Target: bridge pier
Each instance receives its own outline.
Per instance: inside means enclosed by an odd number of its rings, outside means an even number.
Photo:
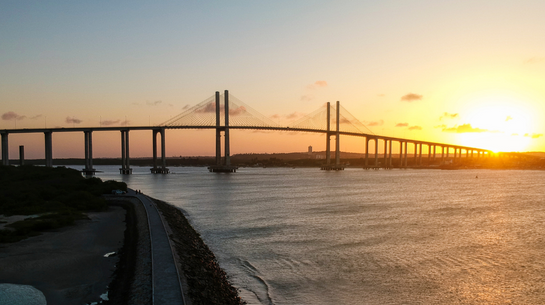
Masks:
[[[92,130],[86,130],[85,132],[84,130],[85,148],[85,168],[81,171],[87,176],[92,176],[94,175],[96,171],[93,167],[92,138]]]
[[[7,166],[10,164],[9,161],[9,151],[8,138],[8,134],[7,132],[1,134],[2,158],[2,165]]]
[[[225,127],[220,127],[220,96],[219,92],[216,92],[215,97],[216,123],[216,165],[209,166],[208,169],[211,172],[222,172],[226,173],[231,172],[235,172],[239,168],[230,164],[230,147],[229,124],[229,95],[228,90],[224,90],[224,95]],[[221,131],[224,131],[224,150],[225,156],[222,161],[221,152]]]
[[[364,167],[365,169],[369,169],[368,159],[369,155],[369,138],[367,135],[365,138],[365,160]]]
[[[388,167],[390,170],[393,166],[392,160],[392,156],[393,140],[389,140],[389,158]]]
[[[121,130],[121,163],[120,174],[132,174],[132,169],[130,168],[129,139],[129,130]]]
[[[153,149],[153,168],[150,169],[151,173],[156,174],[168,174],[169,170],[166,166],[166,151],[165,128],[161,128],[159,129],[153,129],[152,131],[153,137],[152,141]],[[161,167],[157,167],[157,134],[160,134],[161,138]],[[128,135],[127,138],[128,140]]]
[[[50,131],[46,131],[45,133],[44,131],[45,145],[45,166],[47,167],[51,167],[53,166],[52,147],[52,132]]]

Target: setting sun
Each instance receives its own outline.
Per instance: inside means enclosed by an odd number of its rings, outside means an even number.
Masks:
[[[461,141],[464,145],[482,147],[496,151],[521,151],[526,150],[532,138],[537,136],[532,133],[534,123],[532,111],[528,105],[515,97],[496,95],[491,95],[487,96],[479,96],[469,101],[468,108],[462,118],[471,127],[471,131],[460,135]]]

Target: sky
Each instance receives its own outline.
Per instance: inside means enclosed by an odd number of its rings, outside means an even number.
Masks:
[[[518,0],[432,1],[330,1],[315,0],[275,1],[4,1],[0,5],[0,129],[56,127],[158,125],[212,96],[214,92],[226,90],[257,111],[282,125],[322,107],[324,103],[337,101],[375,134],[477,147],[499,151],[545,151],[545,47],[543,14],[545,1]],[[282,132],[231,131],[231,153],[306,151],[310,144],[315,151],[325,149],[325,136]],[[168,130],[166,156],[214,155],[214,131]],[[54,158],[82,157],[84,153],[83,133],[53,133]],[[19,145],[24,145],[27,158],[44,158],[44,134],[13,135],[9,137],[11,158],[17,158]],[[120,157],[120,132],[94,132],[93,136],[95,157]],[[131,132],[131,157],[151,156],[151,131]],[[362,152],[365,144],[360,138],[341,137],[341,151]]]

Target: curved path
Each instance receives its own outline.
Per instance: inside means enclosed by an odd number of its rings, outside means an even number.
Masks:
[[[133,190],[129,190],[128,194],[133,196],[140,200],[145,208],[148,215],[148,220],[150,232],[152,255],[152,275],[153,297],[153,304],[185,304],[179,276],[172,250],[169,238],[164,225],[155,204],[146,196],[142,194],[138,194]]]

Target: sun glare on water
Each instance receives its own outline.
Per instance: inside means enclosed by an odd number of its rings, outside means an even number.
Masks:
[[[473,128],[472,132],[460,134],[460,139],[463,144],[468,146],[485,148],[496,152],[501,151],[525,151],[530,143],[533,118],[532,112],[521,102],[513,98],[496,96],[494,97],[481,98],[471,103],[465,114],[465,119]]]

